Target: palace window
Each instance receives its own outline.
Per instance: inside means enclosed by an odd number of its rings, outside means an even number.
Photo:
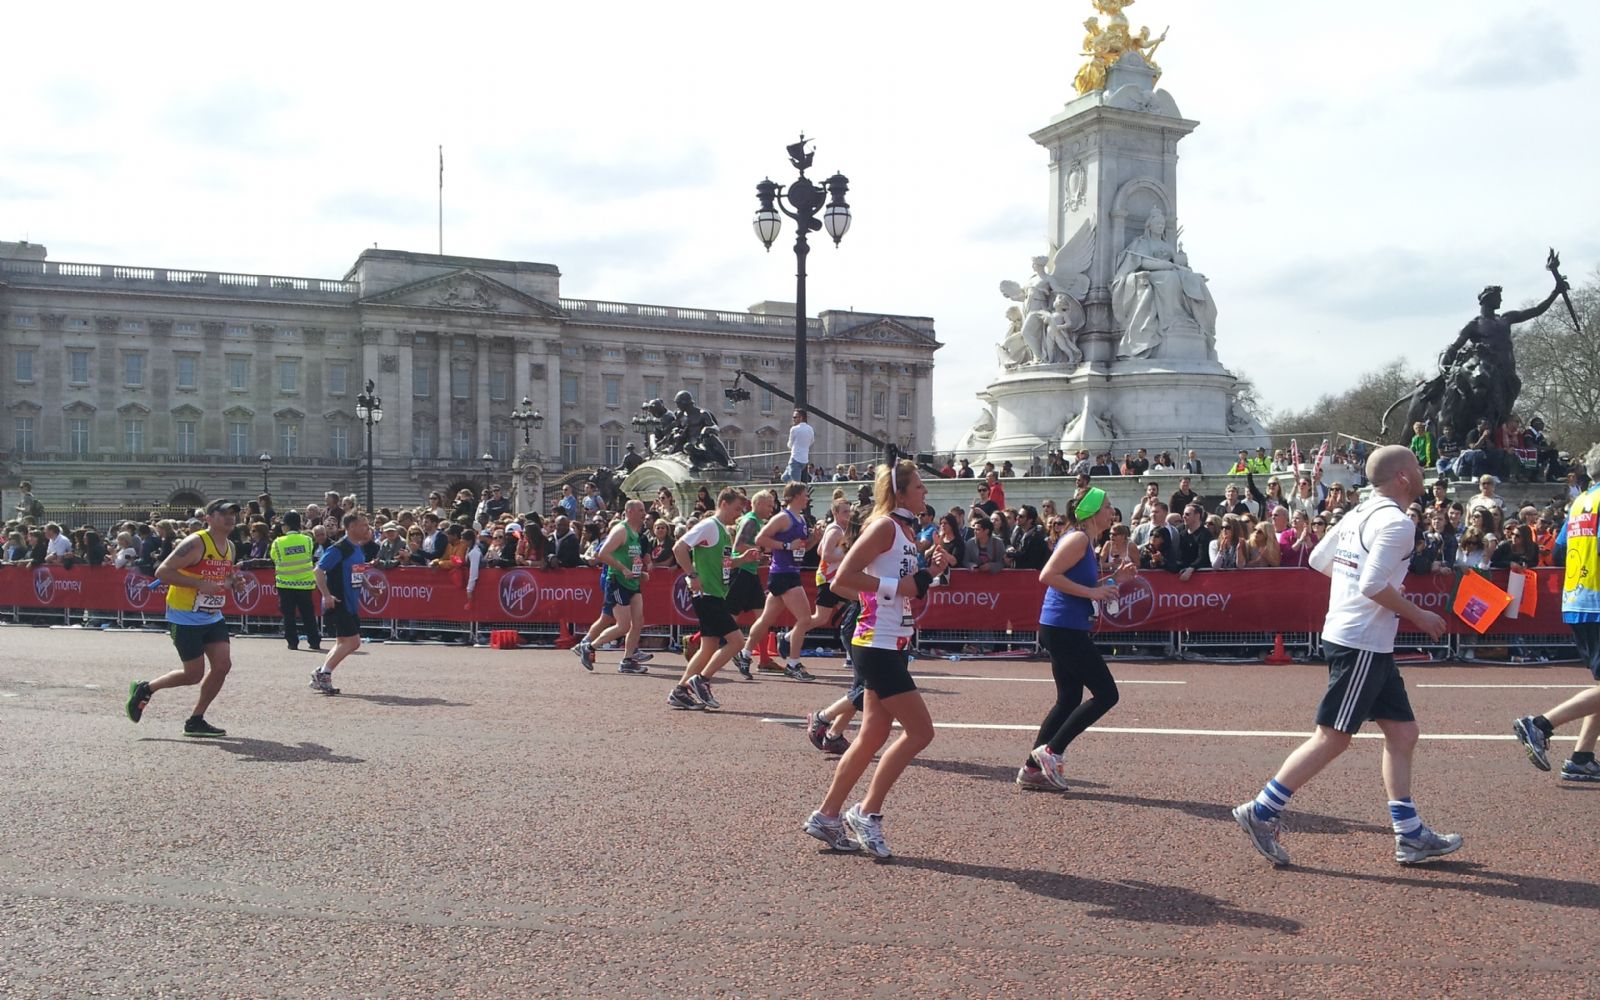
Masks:
[[[197,384],[197,378],[198,358],[192,355],[179,355],[176,359],[176,386],[181,389],[195,389]]]
[[[19,349],[14,352],[15,368],[15,380],[21,382],[31,382],[33,378],[33,351],[29,349]]]
[[[30,417],[15,417],[14,422],[14,450],[21,453],[28,453],[34,451],[34,420]]]
[[[341,362],[329,363],[328,370],[328,390],[331,395],[345,395],[348,390],[348,381],[349,365]]]
[[[125,387],[142,387],[144,383],[144,373],[145,355],[141,352],[129,352],[124,355],[125,373]]]
[[[247,390],[249,381],[250,359],[243,357],[230,357],[227,362],[228,368],[228,386],[230,390],[242,391]]]
[[[69,382],[74,385],[87,385],[89,381],[90,357],[90,352],[86,350],[70,350],[68,356]]]
[[[175,446],[176,454],[188,456],[195,454],[196,438],[196,422],[192,420],[180,420],[175,422]]]

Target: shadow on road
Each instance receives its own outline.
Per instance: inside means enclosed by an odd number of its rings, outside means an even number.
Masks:
[[[342,693],[336,697],[340,700],[354,700],[392,707],[471,707],[471,703],[462,703],[436,697],[412,697],[378,694]]]
[[[1600,910],[1600,889],[1593,881],[1581,881],[1496,871],[1476,862],[1444,860],[1420,865],[1413,870],[1440,877],[1384,875],[1294,866],[1284,871],[1408,888],[1456,890],[1484,897],[1596,910]],[[1447,875],[1470,876],[1472,881],[1448,880]]]
[[[303,742],[293,745],[273,741],[241,737],[224,737],[213,739],[179,739],[147,737],[140,742],[164,742],[195,746],[208,746],[235,755],[243,762],[356,764],[364,763],[365,759],[336,754],[329,748],[318,744]]]
[[[920,767],[942,772],[1007,783],[1014,782],[1019,765],[1013,766],[953,760],[919,758],[912,759],[911,767]],[[1072,788],[1107,788],[1105,784],[1070,778]]]
[[[960,877],[1010,883],[1027,892],[1058,900],[1087,904],[1093,908],[1086,915],[1134,922],[1198,927],[1213,926],[1238,926],[1291,934],[1301,931],[1301,923],[1279,916],[1242,909],[1231,902],[1183,887],[1162,885],[1137,880],[1106,881],[1026,868],[1011,868],[923,858],[897,857],[893,866],[922,869]]]
[[[1083,793],[1071,795],[1077,801],[1093,801],[1174,810],[1202,819],[1233,822],[1231,814],[1232,805],[1212,802],[1150,798],[1108,793]],[[1319,814],[1292,811],[1284,814],[1284,832],[1289,835],[1370,833],[1392,835],[1391,827]]]

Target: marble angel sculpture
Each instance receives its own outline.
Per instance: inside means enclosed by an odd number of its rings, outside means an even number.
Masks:
[[[1022,325],[1018,332],[1025,357],[1019,363],[1047,362],[1072,359],[1074,352],[1081,358],[1072,335],[1086,324],[1086,316],[1081,303],[1089,288],[1088,271],[1093,259],[1095,227],[1091,220],[1085,220],[1074,235],[1050,255],[1033,258],[1034,275],[1023,286],[1008,280],[1000,282],[1000,291],[1008,298],[1022,303]]]
[[[1185,253],[1167,237],[1167,217],[1158,207],[1150,212],[1143,233],[1132,241],[1120,256],[1110,287],[1113,315],[1122,332],[1117,357],[1161,358],[1163,344],[1183,336],[1204,336],[1208,357],[1215,359],[1214,345],[1217,310],[1203,275],[1190,269]]]
[[[1021,335],[1024,319],[1023,311],[1020,306],[1013,305],[1006,310],[1007,330],[997,348],[1000,363],[1005,367],[1024,363],[1031,360]]]

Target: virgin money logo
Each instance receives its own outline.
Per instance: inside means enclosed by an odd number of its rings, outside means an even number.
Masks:
[[[500,581],[498,591],[500,606],[505,614],[518,618],[530,616],[536,610],[539,600],[539,589],[536,576],[530,571],[523,569],[514,569],[504,574]]]
[[[40,567],[33,572],[33,585],[36,598],[39,602],[47,604],[51,601],[54,591],[54,582],[52,573],[48,568]]]
[[[241,613],[248,614],[254,610],[261,598],[262,588],[259,580],[253,573],[244,573],[237,576],[232,591],[235,602]]]
[[[363,583],[359,590],[359,607],[361,612],[369,616],[376,616],[386,609],[389,599],[389,587],[387,579],[382,571],[368,564],[365,570]]]
[[[931,587],[923,598],[910,598],[909,604],[914,620],[920,624],[925,614],[934,609],[972,609],[985,615],[998,612],[999,592],[947,587]]]
[[[689,585],[689,574],[680,573],[675,580],[672,589],[672,603],[677,614],[685,620],[692,622],[697,621],[698,617],[695,613],[692,601],[692,595]]]
[[[154,591],[150,590],[152,579],[136,571],[130,570],[124,575],[123,582],[125,597],[129,605],[135,609],[142,609],[148,604]]]
[[[1141,577],[1137,577],[1119,585],[1118,607],[1115,614],[1108,614],[1102,603],[1101,614],[1102,621],[1124,629],[1133,628],[1147,621],[1152,615],[1156,605],[1156,596],[1153,586]]]

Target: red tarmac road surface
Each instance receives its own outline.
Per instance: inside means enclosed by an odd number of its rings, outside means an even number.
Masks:
[[[265,638],[235,640],[236,669],[208,717],[232,735],[209,743],[179,736],[192,692],[160,692],[137,727],[121,714],[129,680],[164,672],[176,659],[164,635],[6,628],[0,676],[0,996],[990,997],[995,996],[1600,996],[1600,964],[1590,942],[1600,898],[1592,877],[1600,786],[1571,786],[1532,768],[1508,733],[1513,715],[1546,709],[1586,682],[1578,667],[1408,667],[1405,672],[1425,732],[1475,737],[1422,743],[1415,794],[1426,822],[1466,837],[1457,856],[1405,870],[1394,864],[1376,741],[1364,741],[1293,799],[1286,842],[1297,864],[1277,871],[1249,847],[1228,809],[1254,794],[1291,747],[1306,730],[1325,677],[1320,666],[1115,664],[1125,684],[1110,729],[1190,729],[1227,736],[1091,730],[1069,751],[1070,795],[1022,792],[1010,781],[1052,696],[1046,664],[926,661],[919,680],[937,722],[1013,728],[945,728],[887,801],[891,864],[827,853],[799,831],[832,772],[796,726],[762,720],[798,717],[844,691],[837,661],[813,662],[820,682],[723,680],[721,713],[670,712],[663,702],[682,660],[662,653],[644,678],[616,675],[614,653],[587,675],[570,653],[373,644],[338,670],[341,697],[315,696],[305,685],[317,657]]]

